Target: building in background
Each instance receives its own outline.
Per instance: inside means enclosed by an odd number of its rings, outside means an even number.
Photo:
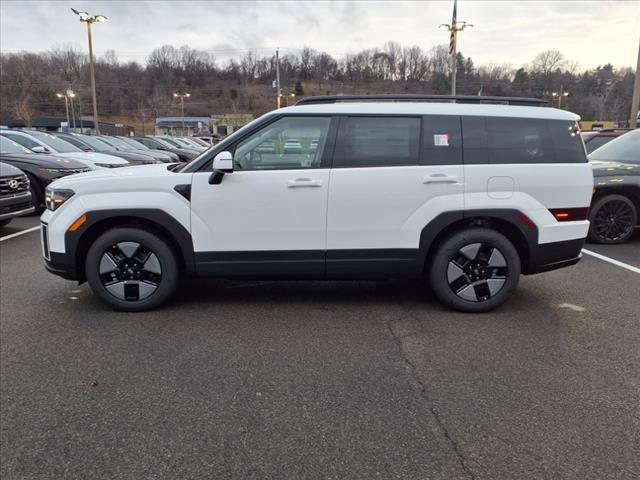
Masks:
[[[211,134],[210,123],[209,117],[179,117],[159,117],[155,119],[155,135],[183,136],[206,135]]]
[[[249,114],[234,113],[232,114],[218,114],[220,115],[212,114],[211,117],[211,133],[223,136],[229,135],[254,119],[253,115]]]
[[[95,129],[92,116],[85,116],[77,117],[75,124],[68,125],[66,118],[47,116],[33,117],[31,128],[44,131],[69,131],[78,133],[93,134]],[[100,132],[107,135],[133,135],[135,132],[133,126],[117,123],[99,122]],[[22,125],[10,125],[16,127],[24,126]]]

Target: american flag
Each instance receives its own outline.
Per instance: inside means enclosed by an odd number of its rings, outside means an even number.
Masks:
[[[454,0],[453,15],[452,17],[451,30],[449,49],[449,54],[450,56],[454,54],[456,47],[456,31],[455,31],[457,19],[457,0]]]

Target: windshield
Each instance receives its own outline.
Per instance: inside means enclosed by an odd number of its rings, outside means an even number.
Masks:
[[[640,129],[636,129],[618,137],[592,152],[589,156],[589,160],[614,161],[640,163]]]
[[[179,148],[183,148],[185,146],[180,143],[174,140],[175,139],[162,138],[160,139],[158,139],[158,141],[163,142],[171,146]]]
[[[56,152],[59,153],[71,153],[82,152],[84,151],[76,147],[65,141],[48,134],[41,132],[33,131],[29,131],[28,134],[32,136],[48,146]]]
[[[32,152],[28,149],[10,139],[0,135],[0,153],[5,154],[17,153],[21,154],[28,153]]]
[[[150,148],[138,141],[132,138],[118,138],[122,141],[128,144],[133,148],[139,150],[150,150]]]
[[[134,148],[124,141],[118,138],[114,137],[102,138],[101,136],[101,140],[111,143],[111,144],[116,146],[116,147],[126,151],[135,151],[135,148]]]
[[[155,138],[150,139],[166,147],[167,148],[172,148],[170,149],[177,148],[182,148],[178,145],[171,142],[165,140],[167,139],[162,139],[153,137]]]
[[[111,152],[115,150],[115,148],[102,141],[95,137],[93,137],[86,135],[81,136],[81,140],[91,146],[95,151],[100,152]]]

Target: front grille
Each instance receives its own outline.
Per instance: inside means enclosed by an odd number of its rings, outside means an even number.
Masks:
[[[23,202],[14,204],[12,205],[0,207],[0,214],[5,214],[19,211],[28,209],[34,205],[31,201],[26,201],[28,202]]]
[[[25,174],[13,176],[0,178],[0,195],[4,196],[7,195],[9,196],[24,192],[29,189],[29,181]]]

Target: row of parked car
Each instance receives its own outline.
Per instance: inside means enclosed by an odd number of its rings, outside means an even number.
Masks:
[[[187,162],[198,156],[212,145],[201,139],[189,137],[147,136],[128,137],[124,136],[89,135],[76,133],[46,132],[32,130],[0,129],[0,226],[8,224],[12,218],[36,211],[41,211],[44,207],[46,186],[54,180],[73,174],[104,168],[112,168],[159,163]]]

